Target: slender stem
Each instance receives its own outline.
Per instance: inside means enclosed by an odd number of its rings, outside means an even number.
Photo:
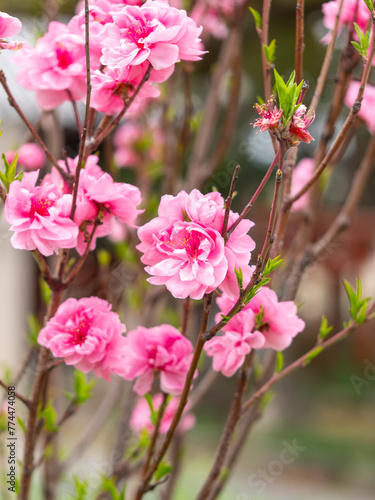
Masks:
[[[242,401],[247,387],[250,376],[250,371],[254,353],[252,350],[251,352],[247,357],[239,373],[237,385],[227,420],[217,449],[211,470],[205,482],[195,500],[205,500],[207,499],[214,484],[219,475],[226,457],[231,440],[237,424],[240,418],[241,414]]]
[[[363,98],[364,90],[368,80],[375,51],[375,43],[374,30],[372,27],[369,55],[363,70],[361,79],[361,83],[355,103],[353,104],[343,126],[334,143],[317,168],[311,178],[307,181],[305,185],[301,187],[299,191],[289,198],[287,202],[289,206],[290,206],[304,194],[305,194],[316,181],[339,149],[344,141],[356,116],[360,109]],[[373,17],[373,27],[375,22]]]
[[[54,281],[50,270],[46,260],[44,256],[37,249],[31,252],[39,268],[42,277],[51,288],[52,289]]]
[[[80,172],[83,167],[89,153],[87,152],[86,141],[88,129],[88,125],[90,114],[91,88],[90,53],[89,26],[89,17],[90,13],[89,8],[89,0],[85,0],[85,47],[86,69],[86,78],[87,82],[86,95],[86,100],[84,120],[82,128],[78,158],[75,175],[75,179],[73,193],[73,197],[70,217],[73,221],[75,215],[79,182]]]
[[[225,201],[225,208],[223,224],[221,235],[226,243],[229,239],[228,232],[228,224],[231,206],[232,205],[233,195],[236,183],[238,179],[239,169],[240,171],[240,165],[237,165],[235,169],[233,174],[229,191],[228,195]]]
[[[142,469],[141,476],[145,475],[147,473],[149,465],[153,455],[159,434],[160,428],[165,411],[167,406],[168,400],[168,394],[163,393],[163,397],[162,402],[158,410],[158,414],[157,419],[151,441],[150,445],[149,445],[145,461]]]
[[[184,300],[183,307],[183,318],[181,330],[181,334],[184,336],[187,336],[187,331],[188,323],[191,307],[191,301],[190,297],[188,297]]]
[[[229,229],[228,232],[229,237],[241,221],[242,221],[252,208],[256,200],[261,192],[265,186],[273,171],[275,166],[279,160],[280,156],[280,151],[278,150],[271,164],[262,180],[253,196],[244,208],[239,216]]]
[[[265,99],[266,103],[270,99],[271,95],[271,69],[269,64],[267,61],[265,52],[264,45],[268,45],[268,40],[269,22],[272,0],[264,0],[263,3],[262,20],[261,43],[262,62],[263,72],[264,85]]]
[[[313,112],[315,112],[321,97],[328,73],[332,60],[334,49],[335,44],[337,36],[340,16],[344,0],[340,0],[340,2],[333,29],[331,33],[331,38],[327,48],[325,56],[321,70],[318,78],[317,83],[311,103],[309,109]]]
[[[5,203],[7,196],[7,194],[3,187],[0,184],[0,197],[3,201]]]
[[[82,125],[78,110],[76,101],[73,98],[71,91],[68,89],[65,91],[68,93],[72,106],[76,122],[77,128],[78,131],[81,136],[82,133]]]
[[[30,400],[29,400],[16,391],[14,390],[11,391],[13,392],[15,397],[18,399],[29,408],[30,408]],[[8,390],[9,387],[10,386],[0,379],[0,387],[1,385],[4,389]]]
[[[297,0],[296,11],[296,33],[295,56],[295,79],[298,84],[303,78],[303,63],[304,41],[304,20],[305,0]]]
[[[27,118],[17,103],[14,97],[7,84],[5,75],[3,71],[4,70],[0,70],[0,83],[4,89],[8,97],[9,104],[13,107],[27,127],[35,140],[43,150],[46,155],[48,159],[58,170],[64,179],[67,179],[68,177],[66,173],[60,166],[57,161],[39,135],[35,128]]]
[[[145,492],[148,491],[148,486],[157,468],[168,449],[177,426],[181,418],[189,396],[191,386],[205,341],[203,334],[206,330],[212,305],[213,296],[213,292],[204,296],[204,307],[202,321],[199,334],[195,348],[191,365],[187,374],[185,384],[177,410],[170,427],[161,445],[143,478],[139,481],[138,488],[134,497],[134,500],[140,500]]]
[[[242,410],[242,414],[246,411],[257,401],[267,393],[271,388],[273,386],[283,378],[299,368],[306,366],[309,362],[311,358],[311,355],[317,355],[336,343],[342,340],[350,333],[357,329],[360,325],[351,320],[346,327],[327,340],[316,345],[306,353],[285,368],[279,372],[274,374],[272,378],[267,382],[248,399],[244,404]],[[365,322],[371,321],[374,317],[370,315],[375,309],[375,304],[372,304],[368,310]]]

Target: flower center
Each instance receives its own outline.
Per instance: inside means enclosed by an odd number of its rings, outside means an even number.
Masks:
[[[148,25],[148,23],[141,19],[138,19],[131,27],[123,29],[123,33],[134,43],[138,45],[138,47],[143,48],[144,46],[144,39],[148,37],[149,34],[153,32],[155,28]]]
[[[81,345],[85,342],[89,329],[91,325],[91,321],[85,316],[79,318],[78,324],[70,327],[66,327],[66,333],[70,335],[70,340],[71,344],[76,345]]]
[[[200,244],[202,237],[198,232],[198,234],[191,231],[184,230],[175,232],[170,240],[170,244],[173,250],[185,250],[187,255],[192,259],[196,259],[200,252]]]
[[[58,66],[63,69],[65,69],[72,64],[73,60],[72,56],[66,48],[62,43],[57,43],[56,46],[56,54],[58,61]]]
[[[52,200],[47,198],[37,199],[33,198],[31,204],[31,208],[29,213],[29,217],[34,217],[36,213],[37,214],[43,216],[48,216],[49,214],[49,209],[50,207],[55,205],[55,201]]]

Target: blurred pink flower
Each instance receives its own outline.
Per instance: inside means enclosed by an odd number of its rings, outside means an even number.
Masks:
[[[7,41],[3,39],[16,35],[21,31],[22,25],[21,21],[17,18],[13,17],[6,13],[0,11],[0,49],[14,50],[18,50],[24,46],[24,42],[12,41]]]
[[[362,0],[344,0],[339,22],[339,33],[345,24],[352,28],[354,21],[358,24],[360,28],[364,31],[370,19],[370,13],[364,1]],[[323,24],[328,30],[332,31],[334,27],[340,2],[339,0],[333,0],[322,4],[323,16]],[[323,43],[329,43],[332,34],[328,33],[322,40]]]
[[[129,332],[127,336],[128,343],[123,365],[122,376],[127,380],[132,380],[138,378],[133,390],[139,395],[143,395],[150,391],[155,371],[160,373],[160,387],[163,392],[170,394],[177,395],[181,393],[183,389],[187,372],[189,368],[192,357],[193,347],[189,340],[185,337],[174,327],[166,324],[160,326],[148,329],[141,326],[134,330]]]
[[[375,134],[375,116],[374,112],[375,106],[375,86],[367,84],[364,91],[363,100],[358,115],[366,124],[371,134]],[[351,108],[356,100],[360,86],[360,82],[352,81],[349,85],[345,98],[344,102],[347,107]]]
[[[272,290],[266,287],[262,287],[249,304],[250,309],[258,316],[256,326],[257,330],[261,332],[265,339],[264,348],[271,348],[279,351],[283,350],[289,346],[296,335],[304,330],[305,326],[304,321],[297,316],[297,307],[293,301],[278,302],[277,294]]]
[[[18,156],[17,165],[21,167],[26,170],[32,170],[41,169],[44,165],[46,160],[46,156],[43,150],[37,144],[33,143],[25,143],[19,148],[18,152]],[[9,151],[4,154],[9,164],[12,162],[17,152],[15,151]]]
[[[314,171],[314,167],[315,161],[311,158],[303,158],[297,165],[293,171],[291,187],[291,194],[292,196],[298,192],[306,183],[311,177]],[[307,192],[297,200],[292,206],[292,211],[299,211],[304,209],[307,207],[309,198],[309,192]]]
[[[117,314],[111,311],[111,305],[107,302],[96,297],[78,299],[70,298],[60,305],[57,311],[38,335],[38,343],[50,349],[55,357],[64,358],[64,362],[68,365],[74,365],[78,369],[86,373],[93,370],[96,376],[110,380],[110,375],[119,373],[122,369],[123,362],[122,358],[126,350],[126,338],[121,335],[126,331],[125,325],[121,323]]]
[[[199,38],[202,28],[198,28],[193,20],[187,16],[186,12],[170,6],[167,2],[155,0],[148,0],[141,7],[135,6],[126,6],[120,12],[113,15],[114,23],[108,27],[108,37],[103,40],[103,55],[101,59],[102,63],[111,67],[121,68],[131,65],[138,65],[148,60],[156,70],[168,68],[182,59],[192,61],[199,60],[204,52]]]
[[[58,190],[54,184],[46,182],[40,186],[36,186],[39,171],[25,173],[21,181],[16,180],[11,183],[4,210],[5,218],[11,226],[10,230],[15,232],[10,241],[14,248],[29,250],[38,249],[43,255],[48,256],[58,252],[59,248],[74,248],[77,242],[78,228],[77,224],[70,219],[70,214],[72,199],[71,195],[67,194],[61,196]]]
[[[241,221],[224,246],[224,240],[221,236],[224,218],[224,200],[220,194],[216,192],[204,195],[195,189],[189,194],[182,190],[176,197],[168,195],[162,196],[158,212],[159,216],[139,229],[138,233],[141,243],[137,248],[143,253],[142,262],[148,265],[146,271],[156,276],[148,279],[151,284],[165,284],[172,295],[178,298],[190,297],[196,299],[201,299],[205,293],[209,293],[218,287],[232,295],[238,293],[238,287],[235,270],[241,268],[245,279],[249,279],[251,274],[249,263],[251,252],[255,247],[255,243],[247,233],[254,223],[247,219]],[[230,212],[228,228],[238,219],[238,214]]]
[[[153,432],[155,427],[150,420],[151,416],[151,409],[146,399],[142,398],[137,403],[132,413],[129,425],[131,429],[137,433],[141,433],[144,429],[151,433]],[[173,397],[168,404],[161,422],[160,429],[160,434],[166,434],[172,422],[179,404],[179,397]],[[189,402],[177,428],[177,432],[184,433],[193,427],[195,423],[195,418],[193,414],[189,413]],[[154,410],[158,411],[162,402],[163,397],[162,394],[158,393],[152,397]]]
[[[69,93],[74,100],[78,100],[84,97],[86,93],[86,68],[84,42],[84,37],[80,34],[71,33],[67,25],[57,22],[51,22],[47,33],[38,40],[35,47],[25,45],[22,51],[13,56],[13,60],[22,68],[18,73],[17,82],[28,89],[36,91],[36,98],[42,109],[50,110],[58,106],[64,101],[70,99]]]

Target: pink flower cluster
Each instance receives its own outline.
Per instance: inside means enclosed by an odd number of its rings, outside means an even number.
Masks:
[[[339,21],[339,32],[346,25],[352,28],[355,21],[358,24],[362,31],[365,31],[367,25],[370,19],[370,13],[364,1],[362,0],[344,0],[343,3]],[[333,0],[322,4],[323,16],[323,24],[328,30],[332,31],[334,27],[340,3],[340,0]],[[330,32],[322,40],[323,43],[329,43],[330,39]]]
[[[189,194],[182,190],[176,197],[166,195],[161,198],[157,217],[140,228],[137,233],[142,243],[136,247],[144,254],[140,260],[147,265],[146,271],[153,276],[147,280],[154,285],[165,285],[174,297],[201,299],[205,293],[210,293],[218,287],[230,294],[235,295],[238,291],[238,285],[234,269],[241,269],[245,280],[250,278],[251,270],[249,263],[251,252],[255,247],[255,243],[247,233],[253,224],[249,219],[242,220],[230,236],[226,245],[221,235],[224,219],[224,200],[218,191],[204,195],[195,189]],[[239,218],[237,213],[230,212],[228,228]]]
[[[72,200],[68,185],[53,166],[51,174],[47,174],[42,181],[40,187],[36,185],[39,171],[25,173],[23,179],[15,181],[11,184],[5,205],[5,217],[8,223],[12,225],[10,229],[15,232],[11,240],[13,247],[20,249],[33,250],[37,249],[45,256],[57,253],[59,248],[75,248],[82,255],[85,251],[91,230],[97,218],[100,218],[100,223],[92,238],[90,248],[95,248],[97,238],[110,234],[116,218],[123,223],[133,226],[137,216],[141,211],[136,208],[141,202],[141,196],[138,188],[129,184],[114,182],[111,176],[100,168],[97,156],[89,156],[84,169],[80,171],[79,185],[77,196],[77,206],[73,221],[70,217]],[[73,160],[69,158],[67,162],[70,173],[75,174],[77,158]],[[65,162],[60,161],[61,169],[67,169]]]
[[[17,165],[21,167],[26,170],[32,170],[41,169],[44,165],[46,161],[46,156],[43,150],[37,144],[33,143],[25,143],[19,148],[18,152]],[[12,150],[5,152],[6,161],[10,164],[16,156],[17,152]]]
[[[206,343],[204,348],[208,355],[213,358],[213,370],[222,372],[227,377],[231,377],[244,362],[245,358],[252,349],[267,348],[282,350],[289,346],[296,335],[303,330],[305,325],[304,321],[297,316],[297,309],[293,301],[279,302],[275,292],[269,288],[263,287],[248,304],[223,327],[224,335],[215,337]],[[226,315],[236,303],[236,299],[224,294],[216,300],[222,313]],[[221,313],[214,318],[217,322],[221,320]]]
[[[134,111],[140,107],[145,99],[157,97],[160,92],[153,86],[153,82],[163,82],[174,72],[174,65],[181,60],[197,61],[203,53],[200,36],[201,30],[184,10],[176,9],[163,0],[149,0],[141,6],[136,2],[111,2],[107,0],[98,0],[90,4],[90,60],[92,76],[92,95],[91,106],[98,111],[111,115],[119,113],[145,76],[150,65],[152,70],[148,78],[131,107]],[[82,8],[70,21],[67,25],[57,22],[51,22],[47,33],[39,39],[35,47],[25,46],[23,51],[15,56],[15,60],[22,68],[18,75],[18,80],[21,85],[36,92],[37,101],[43,109],[53,109],[66,100],[82,100],[86,92],[86,62],[84,46],[85,34],[84,10]]]
[[[7,42],[9,41],[4,40],[5,38],[12,37],[16,35],[21,31],[22,25],[21,21],[17,18],[13,17],[6,13],[0,11],[0,49],[17,50],[23,47],[24,43],[23,42],[15,41]]]
[[[66,364],[73,365],[78,369],[86,373],[93,370],[96,376],[110,380],[110,374],[118,374],[122,371],[123,357],[127,340],[122,334],[126,331],[125,325],[121,323],[117,314],[111,311],[111,305],[107,302],[96,297],[78,299],[70,298],[60,305],[53,318],[49,320],[38,336],[38,343],[50,349],[55,357],[63,358]]]
[[[358,115],[366,124],[371,134],[375,134],[375,117],[374,113],[375,99],[375,85],[367,84],[364,91],[363,100]],[[356,100],[360,86],[360,82],[352,81],[349,85],[345,98],[345,103],[347,107],[351,108]]]
[[[141,326],[134,330],[129,332],[127,336],[127,349],[125,354],[123,368],[121,374],[126,380],[132,380],[138,378],[133,390],[139,395],[143,395],[150,391],[155,372],[160,375],[160,387],[163,392],[170,394],[177,395],[181,393],[183,389],[187,372],[191,362],[193,354],[193,347],[189,340],[185,337],[174,327],[166,324],[160,326],[148,329]]]
[[[151,421],[151,409],[146,399],[142,398],[138,402],[133,411],[129,424],[131,429],[138,434],[145,430],[152,435],[155,427]],[[178,407],[179,403],[179,397],[173,397],[168,404],[161,422],[160,429],[160,434],[166,434],[169,429]],[[193,414],[189,413],[189,402],[176,431],[182,433],[183,433],[191,429],[195,423],[195,418]],[[159,392],[152,397],[154,411],[158,411],[162,402],[163,396]]]

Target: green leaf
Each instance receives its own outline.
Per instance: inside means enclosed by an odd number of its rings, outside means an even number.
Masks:
[[[281,371],[284,365],[284,357],[282,352],[280,351],[278,351],[276,355],[276,361],[275,372],[278,373]]]
[[[349,299],[350,307],[349,311],[351,316],[356,323],[360,324],[364,322],[367,316],[367,308],[370,298],[362,298],[362,286],[361,282],[359,278],[357,278],[357,290],[355,291],[347,281],[343,279],[343,283]]]
[[[77,497],[72,497],[76,500],[86,500],[88,489],[88,485],[87,481],[83,481],[81,482],[77,476],[74,476],[74,480],[76,492]]]
[[[48,306],[50,301],[51,294],[51,290],[47,283],[45,282],[43,278],[40,278],[39,282],[40,288],[41,297],[43,302]]]
[[[153,425],[156,425],[158,414],[153,405],[153,401],[151,396],[148,392],[146,395],[145,393],[145,398],[150,408],[151,413],[150,420]]]
[[[47,404],[43,409],[44,410],[39,409],[38,412],[38,418],[43,419],[44,419],[44,425],[47,430],[52,433],[52,432],[56,432],[58,428],[56,425],[57,419],[57,413],[54,407],[53,408],[53,403],[51,399]]]
[[[326,338],[333,329],[333,326],[329,326],[328,323],[327,319],[324,314],[322,317],[321,324],[319,332],[319,338],[323,340],[325,338]]]
[[[275,54],[276,52],[276,41],[274,38],[269,45],[263,45],[264,50],[267,62],[271,64],[272,64],[275,62],[276,58]]]
[[[262,276],[267,276],[272,272],[278,267],[282,264],[283,260],[280,255],[273,259],[269,259],[262,273]]]
[[[283,123],[285,127],[291,120],[294,113],[298,107],[297,104],[298,99],[303,83],[303,79],[297,87],[295,80],[295,72],[293,71],[288,80],[286,84],[282,78],[277,72],[274,68],[275,81],[276,85],[276,89],[279,99],[279,103],[280,107],[283,111]]]
[[[374,4],[373,0],[364,0],[365,3],[370,12],[372,12],[373,8],[374,8]]]
[[[103,490],[109,492],[112,498],[112,500],[122,500],[124,497],[124,492],[123,494],[118,492],[115,484],[114,480],[103,476]],[[124,488],[123,493],[125,489],[126,488]]]
[[[243,289],[243,273],[240,267],[238,270],[235,267],[235,272],[238,284],[240,291]]]
[[[82,372],[76,369],[74,373],[74,377],[75,399],[77,404],[82,404],[92,397],[91,391],[97,382],[94,378],[91,382],[87,382],[87,376]]]
[[[34,315],[29,315],[27,319],[28,325],[28,336],[27,338],[31,345],[36,346],[38,345],[37,340],[38,335],[41,328],[41,326],[36,316]]]
[[[154,476],[156,481],[158,481],[171,472],[173,468],[171,464],[171,463],[163,461],[162,461],[158,467],[156,471]]]
[[[23,432],[26,433],[26,426],[23,420],[19,417],[17,417],[17,421]]]
[[[254,9],[250,7],[248,8],[253,16],[255,23],[257,29],[261,29],[262,27],[262,19],[260,13]]]
[[[318,356],[323,350],[323,348],[321,347],[316,347],[306,358],[304,364],[305,365],[306,365],[312,361],[310,360],[312,360]]]
[[[366,58],[367,56],[370,44],[370,39],[371,31],[369,30],[364,33],[361,30],[357,23],[354,23],[355,30],[357,34],[359,40],[359,44],[358,42],[351,42],[352,44],[362,57]]]
[[[273,399],[275,395],[275,392],[273,391],[268,391],[263,397],[259,406],[259,410],[262,414],[264,412],[266,408],[270,403]]]

